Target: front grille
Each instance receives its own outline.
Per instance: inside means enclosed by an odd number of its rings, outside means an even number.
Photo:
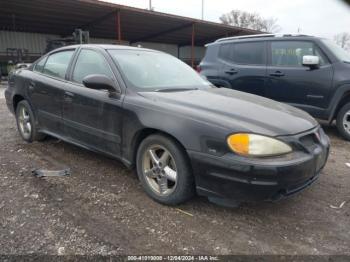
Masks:
[[[315,145],[315,144],[319,144],[319,139],[318,141],[316,134],[314,133],[310,133],[312,134],[309,134],[300,138],[300,142],[306,147],[311,147]]]
[[[299,141],[302,146],[310,152],[314,152],[315,149],[320,146],[322,137],[322,135],[319,128],[313,132],[300,137],[299,136]]]

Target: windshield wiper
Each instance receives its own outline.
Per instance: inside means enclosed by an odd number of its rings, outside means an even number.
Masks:
[[[156,92],[178,92],[183,91],[198,90],[198,88],[162,88],[164,89],[159,89],[153,90]]]

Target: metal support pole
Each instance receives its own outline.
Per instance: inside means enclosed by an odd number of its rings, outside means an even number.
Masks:
[[[202,8],[201,19],[204,20],[204,0],[202,0]]]
[[[195,55],[194,53],[195,49],[194,51],[195,39],[195,25],[193,22],[192,27],[192,34],[191,49],[191,65],[193,69],[194,67],[194,55]]]
[[[120,14],[120,10],[117,10],[116,13],[116,26],[117,34],[117,38],[119,45],[121,42],[121,29]]]

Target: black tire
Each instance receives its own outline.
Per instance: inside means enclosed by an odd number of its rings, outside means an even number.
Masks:
[[[336,121],[337,128],[340,133],[346,140],[350,141],[350,107],[350,103],[344,104],[338,113]],[[349,123],[345,123],[344,119],[348,119]]]
[[[179,143],[172,138],[159,134],[155,134],[149,136],[142,141],[137,152],[136,163],[137,173],[142,186],[148,195],[157,202],[168,205],[177,205],[191,199],[195,194],[195,185],[189,160],[187,154]],[[170,161],[175,164],[176,170],[176,182],[174,187],[169,195],[160,195],[161,193],[156,193],[148,181],[151,179],[146,176],[144,170],[144,166],[146,154],[145,153],[155,145],[159,146],[167,150],[170,155],[169,164],[167,167],[170,165]],[[159,182],[157,178],[151,178]]]
[[[25,100],[21,100],[17,105],[16,110],[16,117],[17,127],[20,134],[23,140],[30,143],[34,141],[39,141],[45,139],[46,135],[42,133],[38,132],[35,119],[34,114],[29,103]],[[28,124],[29,122],[31,127],[30,129],[30,133],[28,130],[28,133],[24,133],[21,127],[21,122],[20,118],[21,112],[24,108],[29,117]]]

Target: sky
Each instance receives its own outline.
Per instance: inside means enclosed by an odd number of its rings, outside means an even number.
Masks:
[[[299,28],[301,34],[308,34],[333,39],[334,35],[344,32],[350,33],[350,7],[346,5],[340,0],[230,0],[204,0],[204,19],[215,22],[219,22],[219,17],[223,14],[235,9],[258,13],[263,17],[268,18],[272,17],[277,18],[277,22],[281,29],[278,33],[297,33]],[[152,0],[152,5],[156,11],[201,19],[201,10],[202,0]],[[149,7],[149,0],[103,0],[106,1],[146,9]]]

